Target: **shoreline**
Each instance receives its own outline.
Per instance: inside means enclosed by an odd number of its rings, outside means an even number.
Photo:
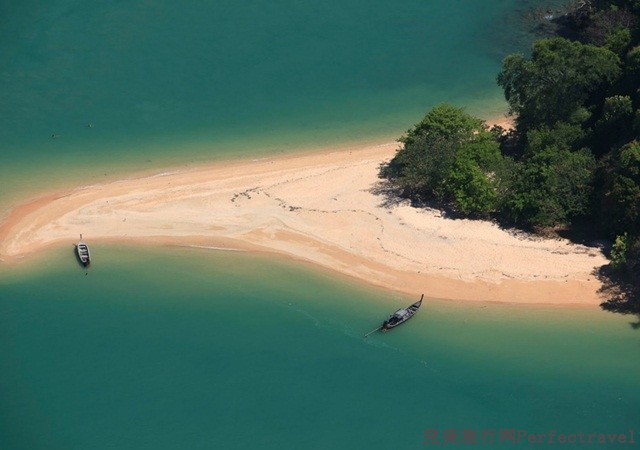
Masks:
[[[570,306],[598,306],[602,300],[597,293],[601,283],[590,273],[608,261],[598,249],[530,236],[517,236],[489,222],[445,219],[435,210],[417,210],[405,202],[383,196],[377,175],[378,165],[393,156],[399,144],[395,143],[329,148],[257,159],[220,162],[190,168],[166,169],[155,173],[48,194],[13,208],[0,224],[0,257],[4,266],[26,259],[42,248],[75,241],[81,232],[89,243],[103,241],[199,247],[221,247],[283,256],[324,268],[378,287],[412,295],[423,291],[428,297],[454,300]]]
[[[418,292],[433,300],[473,305],[489,304],[494,305],[508,305],[531,308],[594,309],[600,310],[599,306],[602,300],[594,301],[572,301],[573,296],[583,293],[588,299],[592,293],[591,283],[579,280],[503,280],[495,282],[484,280],[464,280],[424,273],[421,277],[414,290],[411,282],[404,286],[398,285],[381,284],[373,280],[348,273],[335,267],[322,265],[312,260],[235,240],[214,239],[194,236],[186,238],[167,236],[129,238],[123,237],[95,238],[92,243],[120,245],[126,246],[242,253],[278,258],[297,264],[301,264],[310,270],[320,271],[341,278],[345,281],[358,283],[377,289],[403,295],[408,299],[414,298]],[[0,258],[0,273],[4,268],[10,268],[39,261],[37,252],[33,252],[6,259]],[[43,251],[65,247],[76,241],[70,240],[49,243],[37,249]],[[555,296],[566,294],[571,298],[551,300],[540,299],[546,293]],[[418,290],[424,287],[424,292]]]
[[[50,190],[46,189],[27,189],[3,195],[0,199],[0,204],[4,209],[0,214],[0,227],[13,210],[51,195],[63,195],[81,187],[87,187],[97,184],[105,184],[120,181],[124,179],[134,179],[155,176],[165,172],[178,172],[201,169],[221,164],[228,164],[295,156],[311,155],[317,153],[325,153],[330,149],[335,152],[348,151],[355,148],[371,147],[397,142],[397,138],[405,131],[400,131],[396,134],[390,135],[382,135],[369,138],[353,138],[343,139],[329,145],[316,143],[295,147],[285,146],[276,152],[265,154],[263,150],[248,151],[238,155],[232,153],[214,154],[207,158],[198,153],[190,154],[188,162],[161,160],[159,164],[143,168],[130,168],[126,166],[109,166],[107,173],[96,175],[97,182],[82,181],[56,180],[55,187]],[[509,130],[513,125],[513,121],[507,114],[499,114],[484,121],[489,126],[498,125]],[[208,146],[207,144],[199,143],[196,147]],[[280,148],[271,143],[273,149]],[[196,162],[192,161],[195,156]]]

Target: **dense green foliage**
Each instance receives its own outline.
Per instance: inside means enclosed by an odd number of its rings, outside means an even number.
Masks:
[[[442,104],[433,108],[423,119],[423,120],[407,131],[406,135],[400,138],[400,141],[406,144],[411,144],[413,140],[420,136],[431,138],[466,140],[470,139],[476,133],[484,129],[484,125],[482,120],[463,113],[465,112],[461,109],[447,104]]]
[[[506,187],[509,183],[511,161],[500,154],[500,149],[493,135],[485,130],[477,134],[470,140],[459,146],[452,166],[448,175],[447,190],[455,208],[466,215],[486,215],[496,210],[504,201]]]
[[[627,261],[627,254],[629,249],[630,241],[628,234],[624,233],[625,234],[617,236],[614,243],[612,247],[611,256],[611,263],[616,270],[622,270],[625,268]]]
[[[524,162],[518,165],[518,169],[505,211],[516,221],[525,222],[540,226],[553,226],[557,224],[569,222],[572,218],[587,212],[590,199],[590,182],[595,163],[593,156],[586,150],[574,152],[556,147],[550,146],[534,154]]]
[[[423,201],[434,201],[467,215],[483,216],[492,212],[499,206],[508,174],[509,160],[501,155],[499,144],[494,134],[489,131],[481,120],[465,113],[462,109],[443,104],[432,109],[421,122],[411,129],[400,139],[404,146],[390,163],[382,169],[382,175],[403,189],[404,196]]]
[[[506,98],[510,105],[512,112],[516,114],[519,128],[523,131],[545,125],[552,125],[559,121],[574,121],[576,114],[593,93],[615,80],[620,75],[620,60],[616,54],[605,48],[573,42],[560,38],[536,41],[530,60],[521,55],[510,55],[503,61],[503,70],[498,76],[498,84],[503,87]]]
[[[530,56],[511,55],[504,59],[502,69],[497,78],[515,120],[515,129],[505,135],[487,128],[481,120],[449,105],[436,106],[400,140],[405,145],[380,173],[393,184],[401,188],[404,196],[451,210],[463,216],[491,217],[529,228],[586,225],[594,236],[603,236],[615,242],[612,252],[612,266],[626,275],[640,293],[640,0],[593,0],[574,3],[573,9],[561,18],[560,37],[539,40],[534,44]]]

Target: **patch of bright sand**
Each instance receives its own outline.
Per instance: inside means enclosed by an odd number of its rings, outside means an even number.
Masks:
[[[513,234],[489,222],[446,219],[438,211],[412,208],[407,202],[394,202],[380,193],[379,165],[393,156],[399,144],[391,143],[249,161],[222,163],[190,170],[166,172],[160,174],[77,188],[67,192],[50,194],[13,209],[0,225],[0,256],[6,264],[46,246],[74,243],[81,232],[89,243],[104,239],[111,240],[228,248],[272,252],[319,265],[379,286],[407,293],[412,296],[423,293],[430,297],[471,300],[572,305],[598,305],[601,300],[597,293],[601,283],[592,275],[595,268],[608,262],[598,249],[575,245],[563,240],[553,240]]]

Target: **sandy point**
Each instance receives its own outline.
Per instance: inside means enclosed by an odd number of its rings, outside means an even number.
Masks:
[[[560,305],[598,305],[602,300],[597,293],[601,283],[591,274],[608,261],[599,249],[573,244],[565,240],[541,238],[505,230],[490,222],[447,219],[436,210],[415,208],[389,194],[378,177],[379,165],[392,158],[398,148],[398,143],[383,143],[254,160],[219,163],[188,170],[166,171],[153,175],[76,188],[67,192],[51,193],[15,208],[6,215],[0,225],[0,257],[8,264],[20,257],[36,253],[40,248],[74,242],[81,232],[89,240],[107,240],[233,248],[277,254],[312,263],[378,286],[414,295],[419,292],[436,298]]]

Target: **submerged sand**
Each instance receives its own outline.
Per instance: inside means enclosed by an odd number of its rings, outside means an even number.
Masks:
[[[227,248],[272,252],[310,262],[379,286],[415,295],[423,292],[430,297],[471,300],[574,305],[598,305],[601,300],[597,292],[601,284],[591,273],[608,261],[598,249],[576,245],[562,239],[544,239],[502,229],[491,222],[447,219],[437,210],[417,208],[388,194],[377,175],[380,164],[391,159],[398,147],[397,143],[384,144],[246,161],[222,163],[196,169],[174,171],[81,187],[66,192],[49,194],[10,211],[0,226],[0,256],[6,264],[51,245],[74,242],[81,232],[90,243],[102,239]]]

